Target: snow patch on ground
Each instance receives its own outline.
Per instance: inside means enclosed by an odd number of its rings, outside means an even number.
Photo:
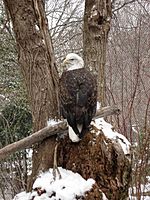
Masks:
[[[150,196],[141,196],[141,198],[140,196],[141,200],[150,200]],[[138,200],[138,198],[136,197],[130,197],[130,200]]]
[[[24,192],[17,194],[14,198],[14,200],[28,200],[32,199],[33,196],[35,196],[34,200],[60,200],[58,199],[65,200],[72,200],[76,199],[76,196],[84,196],[85,192],[89,191],[92,189],[92,185],[96,182],[92,179],[90,179],[86,180],[81,177],[82,176],[77,173],[73,173],[72,171],[64,169],[60,167],[59,166],[59,170],[61,174],[62,178],[63,179],[56,179],[54,182],[52,170],[53,169],[49,169],[49,171],[40,174],[40,175],[36,180],[33,185],[33,187],[34,191],[32,193],[28,193]],[[41,191],[45,191],[46,192],[40,195],[42,196],[38,196],[37,192],[35,190],[39,187]]]
[[[120,144],[124,153],[124,154],[128,155],[126,154],[130,154],[130,148],[131,144],[130,143],[125,136],[124,136],[113,130],[113,126],[105,121],[103,118],[98,118],[91,122],[92,125],[96,126],[96,128],[97,128],[103,132],[106,137],[114,140]]]
[[[147,182],[144,186],[143,184],[140,185],[141,189],[141,193],[143,194],[146,193],[144,194],[149,193],[150,193],[150,176],[145,177],[147,178]],[[134,188],[129,188],[129,194],[131,198],[131,200],[138,200],[137,197],[132,196],[132,191],[135,195],[136,193],[136,187],[132,187]],[[150,200],[150,196],[141,196],[141,200]]]

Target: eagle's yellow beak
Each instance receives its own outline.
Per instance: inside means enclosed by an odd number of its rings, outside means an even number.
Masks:
[[[69,60],[67,59],[65,59],[62,64],[63,66],[67,66],[65,65],[69,64]]]
[[[64,71],[66,71],[68,67],[68,66],[70,63],[71,62],[67,59],[65,59],[62,64],[62,67]]]

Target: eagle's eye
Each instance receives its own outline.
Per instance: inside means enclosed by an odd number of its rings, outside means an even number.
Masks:
[[[70,59],[72,61],[75,59],[72,59],[74,58]]]

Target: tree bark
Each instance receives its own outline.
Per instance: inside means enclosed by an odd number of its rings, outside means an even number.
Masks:
[[[19,64],[21,68],[23,75],[26,87],[33,118],[33,131],[35,132],[41,129],[47,125],[47,119],[57,117],[58,113],[58,104],[57,100],[56,91],[58,91],[58,74],[55,67],[53,50],[51,40],[45,41],[46,36],[42,33],[47,33],[47,25],[44,18],[42,22],[44,27],[44,31],[41,31],[41,25],[40,16],[37,12],[37,6],[35,9],[35,5],[32,0],[4,0],[5,6],[8,11],[9,11],[12,22],[16,40],[18,51]],[[52,166],[53,160],[53,151],[55,143],[55,137],[54,137],[39,144],[34,147],[33,160],[33,166],[31,179],[29,188],[31,189],[32,184],[40,169],[45,170]],[[43,5],[43,1],[39,0],[36,2],[36,6],[39,5],[39,11],[43,17],[44,15],[45,17]],[[50,49],[48,53],[48,48]]]
[[[85,65],[89,68],[97,75],[98,89],[98,101],[102,103],[100,104],[105,107],[105,73],[106,53],[106,49],[108,34],[110,27],[111,17],[112,13],[111,8],[111,0],[86,0],[85,3],[84,25],[83,40],[83,49],[84,55]]]

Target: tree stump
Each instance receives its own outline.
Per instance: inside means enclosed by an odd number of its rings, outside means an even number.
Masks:
[[[131,162],[127,155],[125,155],[120,145],[114,140],[107,138],[102,131],[93,126],[91,131],[86,134],[82,140],[78,143],[72,143],[67,135],[64,139],[60,139],[60,144],[58,148],[58,165],[78,173],[85,179],[93,178],[96,182],[91,191],[87,193],[84,199],[89,200],[99,199],[103,199],[102,196],[102,191],[109,200],[123,200],[127,199],[128,195],[128,190],[131,179]]]

